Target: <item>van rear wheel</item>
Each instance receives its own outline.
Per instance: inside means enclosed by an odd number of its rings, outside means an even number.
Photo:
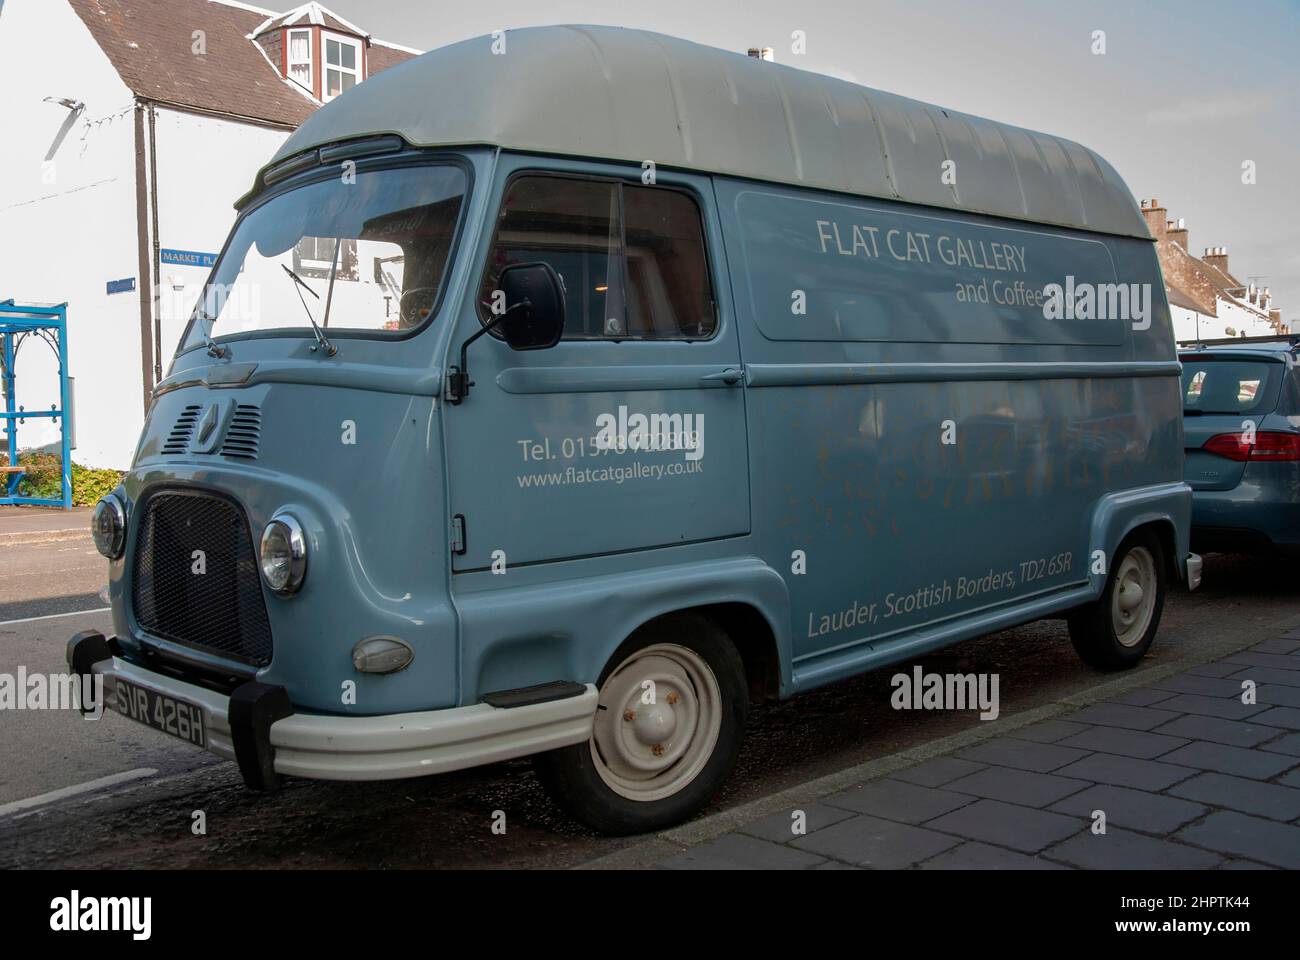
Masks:
[[[622,835],[659,829],[684,821],[707,804],[733,768],[740,747],[748,705],[746,677],[741,658],[725,633],[702,616],[683,614],[661,620],[635,633],[612,657],[600,679],[598,704],[590,740],[537,757],[538,772],[552,798],[574,818],[601,832]]]
[[[1099,600],[1073,614],[1068,621],[1071,640],[1081,659],[1094,668],[1110,671],[1129,669],[1142,660],[1151,645],[1160,621],[1166,591],[1166,566],[1164,552],[1158,538],[1150,531],[1138,530],[1125,539],[1116,554],[1105,590]]]

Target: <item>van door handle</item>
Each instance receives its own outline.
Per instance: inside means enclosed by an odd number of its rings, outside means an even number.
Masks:
[[[713,373],[701,377],[701,382],[718,382],[730,386],[738,383],[744,378],[744,373],[743,369],[729,367],[723,370]]]

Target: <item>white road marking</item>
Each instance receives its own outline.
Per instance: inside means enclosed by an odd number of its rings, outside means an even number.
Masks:
[[[103,613],[111,611],[111,607],[98,608],[75,611],[4,621],[0,621],[0,627],[71,616],[75,616],[96,613]]]
[[[0,806],[0,818],[28,809],[41,806],[71,797],[123,783],[154,776],[158,771],[153,768],[140,768],[112,775],[5,804]]]

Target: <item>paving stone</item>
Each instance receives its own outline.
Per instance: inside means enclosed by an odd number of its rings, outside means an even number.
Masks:
[[[1282,655],[1244,652],[1230,655],[1224,660],[1261,667],[1267,667],[1284,670],[1295,670],[1300,669],[1300,657],[1289,655]]]
[[[1074,722],[1122,727],[1128,729],[1147,730],[1173,719],[1178,713],[1161,708],[1138,707],[1106,702],[1086,707],[1068,716]]]
[[[921,864],[921,869],[928,870],[1064,870],[1068,867],[998,847],[976,842],[967,842]]]
[[[1195,741],[1164,756],[1163,762],[1225,773],[1257,780],[1267,780],[1297,764],[1296,759],[1285,755],[1201,741]]]
[[[1300,733],[1289,733],[1272,742],[1260,744],[1258,748],[1265,751],[1281,753],[1295,757],[1300,757]],[[1276,728],[1267,728],[1271,730],[1276,730]]]
[[[1205,814],[1208,808],[1192,801],[1111,785],[1098,785],[1064,799],[1048,809],[1054,812],[1083,817],[1091,821],[1094,810],[1104,811],[1108,825],[1153,834],[1167,834]]]
[[[793,842],[791,846],[818,855],[879,869],[899,869],[910,866],[956,845],[960,840],[928,829],[902,824],[861,814]]]
[[[1242,747],[1255,746],[1277,735],[1276,728],[1200,715],[1188,714],[1154,729],[1154,733],[1207,741]]]
[[[1081,732],[1089,727],[1085,724],[1059,720],[1046,720],[1031,724],[1009,733],[1008,736],[1029,741],[1048,743],[1056,741],[1075,733]]]
[[[1036,743],[1007,737],[998,737],[976,745],[958,754],[962,759],[1038,772],[1048,772],[1087,755],[1088,750],[1072,749],[1055,744]]]
[[[978,771],[984,769],[985,765],[962,760],[952,757],[939,757],[895,773],[890,776],[896,779],[925,786],[941,786],[951,781]]]
[[[1109,829],[1104,836],[1085,831],[1043,852],[1043,856],[1064,861],[1079,867],[1089,869],[1206,869],[1216,867],[1223,859],[1220,855],[1163,839],[1157,839],[1120,829]]]
[[[1159,791],[1194,774],[1195,770],[1160,761],[1139,759],[1100,753],[1085,758],[1057,771],[1058,775],[1065,777],[1076,777],[1094,781],[1152,791]]]
[[[1138,731],[1112,727],[1096,727],[1061,741],[1060,746],[1076,747],[1088,751],[1096,751],[1146,759],[1153,758],[1169,752],[1187,743],[1188,739],[1143,731]]]
[[[945,785],[947,790],[1034,807],[1043,807],[1089,786],[1089,782],[1053,775],[1002,767],[991,767]]]
[[[665,860],[659,866],[668,869],[806,869],[822,862],[822,857],[741,834],[726,834],[717,839],[690,849]]]
[[[972,802],[974,798],[943,790],[890,779],[881,779],[827,798],[826,803],[846,810],[910,824],[920,823]]]
[[[1135,706],[1149,706],[1169,699],[1174,695],[1172,691],[1149,688],[1137,688],[1112,698],[1106,702]]]
[[[853,815],[850,811],[818,802],[812,802],[755,821],[739,828],[740,832],[775,843],[787,843],[798,836],[791,831],[795,823],[792,814],[794,809],[802,810],[805,815],[806,835]]]
[[[1300,767],[1288,773],[1284,776],[1278,779],[1278,784],[1289,787],[1300,788]]]
[[[833,860],[829,860],[810,868],[814,871],[831,870],[837,870],[860,871],[861,868],[848,864]]]
[[[1234,698],[1219,698],[1190,694],[1181,694],[1161,704],[1161,709],[1172,711],[1219,717],[1224,719],[1243,720],[1266,709],[1262,704],[1247,705]]]
[[[1241,665],[1230,661],[1215,661],[1210,663],[1200,664],[1189,668],[1185,673],[1192,675],[1223,678],[1229,676],[1240,671]]]
[[[1272,707],[1252,718],[1252,722],[1292,730],[1300,730],[1300,709],[1288,707]]]
[[[1240,697],[1243,688],[1240,681],[1228,679],[1181,674],[1152,682],[1151,688],[1161,690],[1219,698],[1226,698]]]
[[[1300,651],[1300,637],[1283,635],[1285,636],[1268,640],[1249,648],[1246,652],[1286,655]]]
[[[1300,707],[1300,687],[1295,687],[1278,684],[1265,684],[1257,686],[1256,697],[1258,702],[1278,706]]]
[[[1088,827],[1075,818],[989,799],[972,804],[929,822],[929,827],[971,839],[1008,847],[1032,854]]]
[[[1208,849],[1290,869],[1300,869],[1300,827],[1280,823],[1232,811],[1217,811],[1204,820],[1184,828],[1175,837]]]
[[[1283,670],[1255,667],[1249,667],[1231,674],[1232,679],[1240,680],[1245,679],[1254,680],[1257,684],[1270,683],[1295,687],[1300,687],[1300,670]]]
[[[1287,821],[1300,817],[1300,790],[1212,772],[1206,772],[1171,788],[1168,793],[1219,807],[1224,807],[1276,820]]]

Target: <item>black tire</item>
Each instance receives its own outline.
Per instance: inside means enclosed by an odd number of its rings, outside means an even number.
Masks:
[[[694,614],[676,614],[645,626],[621,645],[602,672],[597,685],[603,696],[613,696],[606,688],[606,681],[638,651],[667,643],[691,651],[707,665],[720,693],[718,734],[711,753],[695,775],[670,796],[646,800],[631,799],[609,786],[597,766],[595,733],[589,741],[539,755],[534,761],[540,778],[552,799],[574,819],[600,832],[612,835],[625,835],[658,830],[683,822],[703,808],[710,801],[733,768],[741,745],[748,708],[747,680],[742,660],[726,633],[704,617]],[[603,704],[598,710],[623,709],[618,704]]]
[[[1167,568],[1164,550],[1158,537],[1150,530],[1136,530],[1122,542],[1110,566],[1107,584],[1099,600],[1071,614],[1068,620],[1069,633],[1076,652],[1087,665],[1102,671],[1116,671],[1129,669],[1137,665],[1147,653],[1159,625],[1166,592]],[[1154,606],[1148,624],[1137,639],[1126,644],[1121,641],[1113,605],[1119,576],[1129,554],[1145,550],[1155,568],[1152,572],[1155,588]]]

